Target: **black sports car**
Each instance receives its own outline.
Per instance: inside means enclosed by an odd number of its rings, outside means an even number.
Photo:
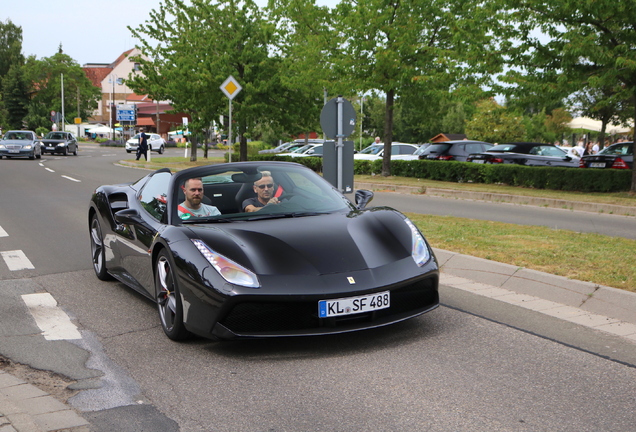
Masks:
[[[568,155],[565,151],[554,145],[550,144],[527,142],[513,142],[515,143],[498,144],[482,153],[472,154],[467,157],[466,162],[494,164],[517,164],[529,166],[577,167],[579,166],[579,160]]]
[[[266,337],[328,334],[378,327],[420,315],[437,307],[439,271],[435,256],[423,236],[410,220],[396,210],[386,207],[364,208],[373,195],[368,191],[356,191],[356,206],[320,176],[301,165],[284,162],[240,162],[193,168],[174,173],[165,168],[154,172],[133,183],[98,187],[92,197],[88,213],[92,257],[95,273],[100,280],[114,278],[156,301],[164,332],[173,340],[183,339],[192,333],[211,338]],[[258,198],[265,187],[277,199],[253,212],[242,212],[245,199]],[[192,199],[198,193],[198,210],[193,210]],[[211,216],[196,216],[201,209]]]
[[[589,155],[583,156],[580,160],[580,168],[603,168],[626,169],[632,169],[633,164],[634,146],[633,142],[624,142],[611,145],[605,148],[595,155]]]

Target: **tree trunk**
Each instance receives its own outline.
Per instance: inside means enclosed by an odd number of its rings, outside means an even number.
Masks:
[[[392,134],[393,128],[393,118],[394,98],[395,90],[391,89],[386,94],[386,106],[384,132],[384,151],[382,167],[382,176],[387,177],[391,175],[391,144],[393,140]]]
[[[198,139],[196,135],[197,134],[191,133],[190,138],[191,136],[190,143],[191,152],[190,161],[192,162],[196,162],[197,160],[197,151]]]

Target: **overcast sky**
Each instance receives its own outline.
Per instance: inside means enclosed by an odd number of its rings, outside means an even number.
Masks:
[[[159,8],[161,0],[109,0],[105,2],[95,2],[84,0],[3,0],[0,9],[0,20],[5,23],[8,18],[14,24],[22,28],[23,38],[22,52],[25,56],[34,55],[39,59],[52,56],[56,53],[61,42],[63,51],[81,65],[88,63],[112,63],[123,52],[134,47],[137,41],[131,35],[126,26],[136,27],[149,18],[150,10]],[[338,0],[319,0],[318,4],[336,4]],[[256,0],[256,4],[265,5],[267,0]]]

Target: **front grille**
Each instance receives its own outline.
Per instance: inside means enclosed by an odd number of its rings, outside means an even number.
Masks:
[[[6,145],[6,148],[10,150],[19,150],[23,147],[20,145]]]
[[[331,328],[336,330],[343,327],[364,327],[377,321],[382,322],[391,322],[393,317],[397,320],[406,318],[410,315],[414,315],[431,308],[439,303],[438,292],[436,288],[437,279],[433,277],[396,289],[391,290],[391,304],[389,308],[367,313],[348,315],[332,318],[318,318],[318,300],[305,301],[269,302],[264,299],[262,302],[243,302],[236,305],[220,323],[231,331],[237,334],[281,334],[299,332],[321,332],[322,328],[327,334]]]

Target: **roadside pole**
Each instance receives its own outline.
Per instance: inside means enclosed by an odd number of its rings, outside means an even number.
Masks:
[[[232,100],[242,89],[241,85],[230,75],[224,82],[220,87],[224,94],[228,97],[229,101],[228,143],[229,148],[228,161],[231,162],[232,156],[233,145],[232,138]]]

